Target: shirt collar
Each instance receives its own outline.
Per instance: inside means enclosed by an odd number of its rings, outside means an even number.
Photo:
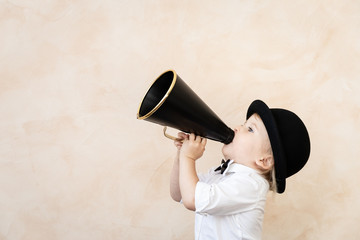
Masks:
[[[234,162],[234,160],[231,160],[228,165],[227,169],[225,170],[223,174],[230,173],[259,173],[254,169],[241,164]]]

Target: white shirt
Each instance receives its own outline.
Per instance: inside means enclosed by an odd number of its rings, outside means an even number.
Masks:
[[[257,240],[261,239],[262,226],[266,196],[269,189],[269,184],[256,170],[237,163],[230,162],[228,167],[222,175],[220,171],[214,172],[214,168],[204,175],[199,175],[199,181],[196,186],[195,195],[195,240],[250,240]]]

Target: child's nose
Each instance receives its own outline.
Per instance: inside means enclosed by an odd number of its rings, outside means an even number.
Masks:
[[[242,125],[240,125],[234,128],[234,132],[237,133],[241,131],[241,129],[245,126]]]

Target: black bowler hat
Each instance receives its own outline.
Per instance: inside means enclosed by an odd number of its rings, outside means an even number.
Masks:
[[[286,178],[291,176],[303,168],[308,160],[310,153],[310,142],[309,135],[305,126],[301,119],[294,113],[285,109],[275,108],[269,108],[262,100],[256,100],[248,107],[247,119],[256,112],[260,116],[266,128],[270,141],[273,153],[275,165],[275,170],[277,189],[277,193],[283,193],[285,190],[286,182]]]

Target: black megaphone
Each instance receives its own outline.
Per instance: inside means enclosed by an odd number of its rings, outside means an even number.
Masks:
[[[164,135],[172,139],[177,139],[165,133],[167,126],[189,133],[193,133],[202,137],[228,144],[234,139],[234,131],[225,125],[221,119],[204,103],[180,77],[174,70],[169,70],[160,75],[149,88],[142,101],[139,107],[137,115],[137,119],[149,121],[164,126]]]

